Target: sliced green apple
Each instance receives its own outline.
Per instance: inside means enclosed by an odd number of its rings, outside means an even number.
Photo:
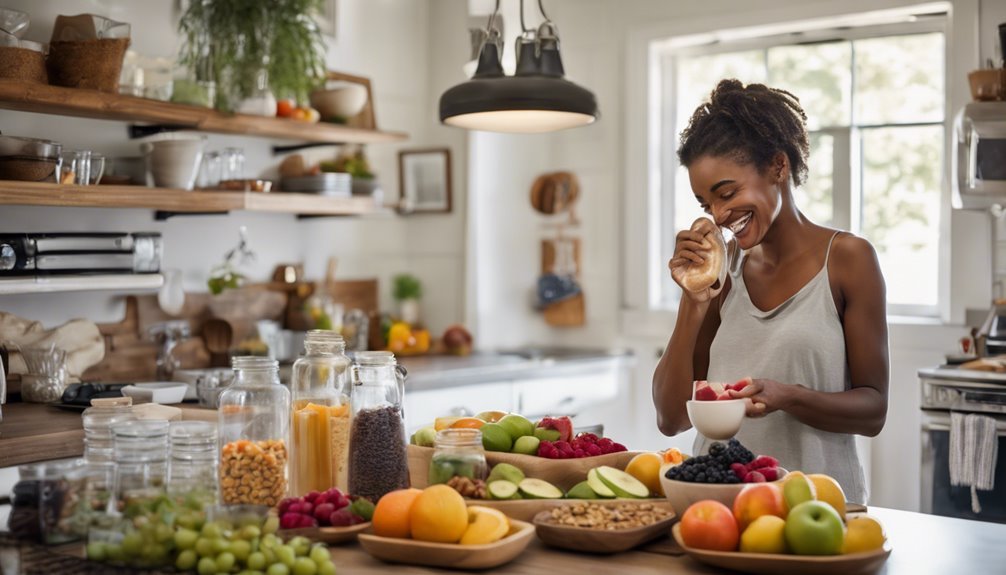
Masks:
[[[648,487],[630,474],[609,466],[601,466],[595,469],[597,477],[618,497],[633,498],[644,498],[648,497],[650,492]]]
[[[497,499],[504,500],[513,498],[517,493],[518,489],[518,485],[509,481],[500,479],[500,480],[491,481],[487,486],[487,491],[492,499]]]
[[[590,488],[601,498],[612,498],[616,497],[615,493],[601,480],[597,473],[597,467],[589,471],[587,475],[587,481]]]
[[[519,487],[520,492],[528,498],[539,499],[556,499],[563,498],[564,494],[559,488],[543,480],[532,478],[526,478],[520,482]]]

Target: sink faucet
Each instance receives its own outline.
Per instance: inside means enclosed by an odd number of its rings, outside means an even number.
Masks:
[[[152,325],[148,329],[148,334],[160,347],[156,363],[156,371],[155,376],[158,381],[171,381],[175,370],[180,366],[180,361],[172,355],[173,348],[182,340],[189,337],[191,333],[189,323],[184,320],[177,320]]]

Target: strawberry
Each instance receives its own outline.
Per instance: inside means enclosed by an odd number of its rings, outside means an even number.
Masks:
[[[778,467],[778,460],[773,457],[765,455],[760,455],[747,464],[747,470],[754,470],[762,468]]]
[[[781,470],[777,467],[774,466],[770,467],[762,467],[756,471],[764,476],[766,481],[775,481],[781,478]]]
[[[757,483],[766,482],[766,477],[759,471],[751,471],[747,473],[743,483]]]

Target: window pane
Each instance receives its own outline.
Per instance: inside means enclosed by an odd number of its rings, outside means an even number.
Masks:
[[[675,135],[681,132],[687,125],[692,114],[699,105],[708,100],[711,93],[719,81],[726,78],[736,78],[745,83],[759,82],[764,84],[766,77],[763,50],[746,51],[681,58],[677,60],[678,68],[676,76],[676,128]]]
[[[945,101],[944,84],[944,38],[942,32],[858,40],[853,43],[855,62],[855,122],[859,125],[870,124],[942,121]]]
[[[828,134],[813,133],[809,135],[811,149],[808,161],[808,177],[803,186],[794,190],[794,198],[797,208],[805,215],[816,223],[829,226],[834,225],[833,216],[834,137]]]
[[[863,192],[862,211],[862,233],[876,248],[887,285],[889,303],[896,304],[936,306],[938,293],[940,191],[943,151],[943,126],[938,126],[866,129],[862,131]]]
[[[768,49],[768,67],[771,86],[787,90],[798,97],[808,117],[808,129],[814,129],[830,126],[846,126],[850,123],[851,101],[851,72],[852,50],[848,41],[806,45],[782,46]]]

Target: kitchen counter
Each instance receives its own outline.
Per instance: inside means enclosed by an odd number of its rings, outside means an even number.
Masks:
[[[405,367],[408,373],[406,392],[439,389],[507,380],[573,375],[580,371],[591,371],[602,365],[621,364],[630,364],[634,359],[628,350],[599,350],[564,348],[524,348],[494,352],[476,352],[466,356],[420,356],[399,358],[399,363]]]

